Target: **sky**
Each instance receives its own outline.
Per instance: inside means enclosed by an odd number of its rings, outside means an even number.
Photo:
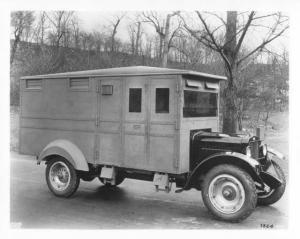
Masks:
[[[99,30],[103,29],[103,25],[109,25],[110,22],[114,17],[123,14],[119,11],[77,11],[76,13],[79,19],[82,28],[87,31]],[[247,34],[244,42],[249,48],[253,48],[262,42],[263,38],[266,34],[266,29],[262,28],[252,28]],[[130,11],[126,13],[126,17],[122,20],[118,29],[117,37],[125,41],[129,41],[128,26],[134,17],[138,12]],[[288,42],[289,44],[288,36],[289,32],[287,30],[284,35],[268,45],[268,49],[273,51],[279,53],[283,51],[283,49],[288,49]],[[143,24],[143,28],[145,32],[151,34],[155,34],[154,28],[148,24]],[[209,17],[209,21],[213,24],[211,25],[218,24],[214,17]],[[264,24],[272,24],[272,19],[264,19]],[[258,12],[258,15],[268,14],[268,12]],[[194,12],[191,12],[186,15],[190,16],[194,14]],[[162,15],[166,15],[168,12],[161,12]],[[225,17],[225,12],[222,12],[223,16]],[[196,22],[200,20],[197,18]],[[259,23],[263,21],[258,21]]]

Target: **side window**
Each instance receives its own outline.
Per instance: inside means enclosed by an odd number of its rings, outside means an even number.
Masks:
[[[155,112],[158,113],[169,113],[169,97],[170,93],[169,88],[156,88],[156,103]]]
[[[141,112],[142,96],[142,88],[130,88],[129,91],[129,112],[134,113],[139,113]]]

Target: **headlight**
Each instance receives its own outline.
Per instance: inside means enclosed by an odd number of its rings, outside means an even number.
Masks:
[[[249,146],[247,146],[246,149],[246,155],[250,157],[251,157],[251,150]]]
[[[264,158],[267,154],[267,150],[268,152],[267,147],[264,143],[264,145],[262,145],[262,151]]]

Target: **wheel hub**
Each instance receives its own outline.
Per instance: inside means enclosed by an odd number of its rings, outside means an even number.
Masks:
[[[70,182],[70,172],[68,166],[63,162],[60,161],[56,162],[51,166],[49,176],[50,182],[53,188],[59,191],[61,191],[65,190],[68,186]]]
[[[230,186],[225,186],[223,189],[222,193],[224,198],[230,201],[234,200],[236,196],[237,193],[236,192],[234,188]]]
[[[240,181],[236,178],[230,175],[226,174],[222,174],[214,178],[211,182],[209,186],[208,195],[211,202],[214,207],[219,211],[226,214],[231,214],[237,212],[243,205],[245,201],[245,191],[243,186]]]

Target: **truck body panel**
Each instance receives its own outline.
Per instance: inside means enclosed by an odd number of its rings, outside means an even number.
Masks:
[[[55,140],[66,140],[75,144],[83,153],[88,163],[95,165],[104,165],[176,174],[188,173],[190,167],[189,152],[189,139],[191,130],[207,129],[215,132],[218,128],[218,113],[212,117],[185,117],[183,112],[185,91],[210,91],[218,93],[218,88],[212,89],[205,89],[206,82],[212,82],[219,84],[220,77],[177,70],[146,67],[125,67],[123,71],[119,69],[107,71],[110,69],[72,73],[62,73],[40,76],[22,77],[20,87],[21,103],[20,152],[25,154],[38,155],[50,143]],[[196,87],[192,84],[198,84],[203,87]]]

